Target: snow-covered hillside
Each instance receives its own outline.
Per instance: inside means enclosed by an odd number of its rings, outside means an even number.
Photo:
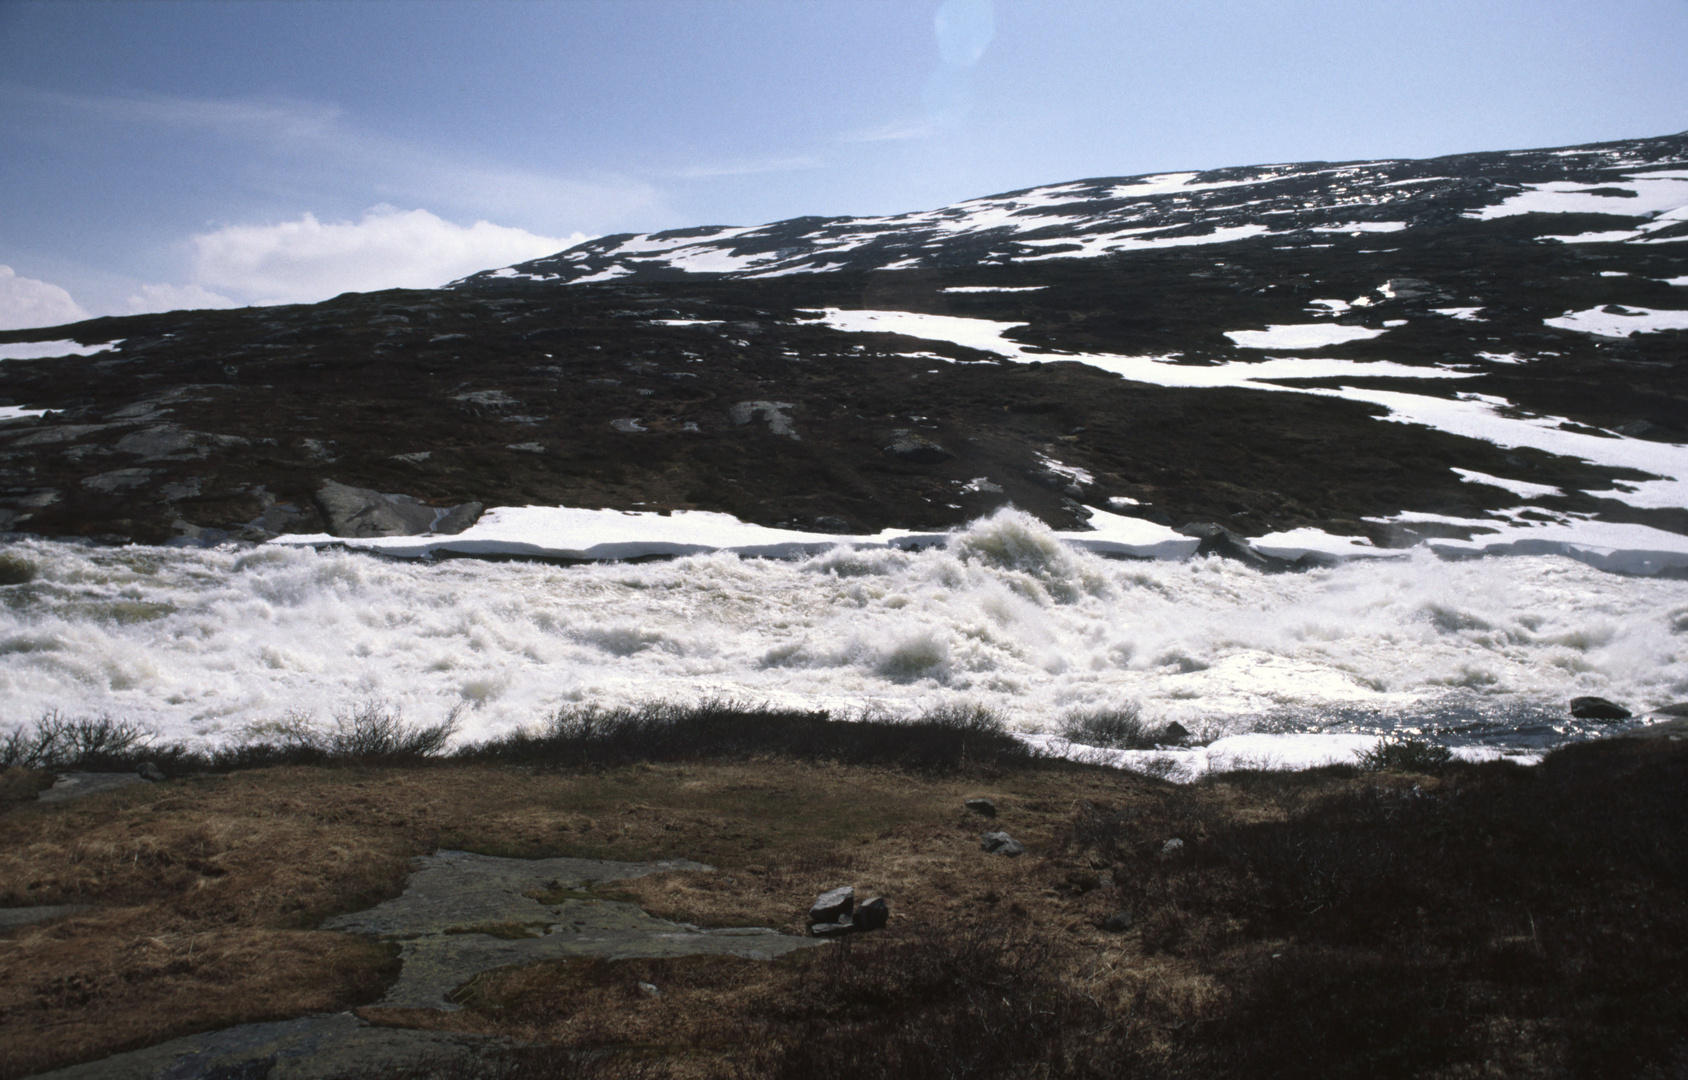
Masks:
[[[1543,233],[1569,241],[1658,243],[1688,236],[1688,139],[1687,135],[1556,150],[1531,150],[1420,160],[1286,164],[1083,180],[974,199],[940,209],[885,217],[803,217],[752,227],[703,227],[595,239],[548,257],[478,274],[454,285],[503,280],[598,282],[631,276],[722,275],[753,278],[843,270],[943,267],[1100,256],[1264,238],[1274,243],[1315,245],[1335,234],[1357,235],[1540,215]]]

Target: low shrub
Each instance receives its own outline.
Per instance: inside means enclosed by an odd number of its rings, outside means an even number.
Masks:
[[[1156,732],[1149,730],[1142,720],[1140,707],[1135,701],[1117,706],[1068,712],[1061,720],[1060,733],[1063,738],[1084,745],[1118,749],[1152,748],[1156,743]]]
[[[897,766],[921,771],[949,771],[973,765],[994,767],[1028,764],[1037,759],[1036,752],[1008,733],[1000,717],[980,707],[952,707],[904,721],[870,715],[854,720],[838,720],[825,713],[715,700],[694,704],[659,702],[609,708],[578,706],[559,709],[537,730],[522,731],[461,750],[459,759],[541,764],[564,768],[609,767],[640,762],[664,762],[780,756],[799,760]]]
[[[134,767],[151,743],[152,733],[143,726],[104,715],[93,718],[68,718],[53,710],[40,717],[31,728],[17,728],[0,741],[0,769],[15,767],[30,769],[91,770]]]
[[[290,713],[277,720],[250,728],[242,738],[209,751],[156,741],[156,734],[144,725],[103,715],[95,718],[68,718],[51,710],[30,726],[18,727],[0,739],[0,770],[13,767],[61,771],[133,771],[143,762],[151,762],[170,775],[192,772],[223,772],[246,768],[320,764],[387,765],[415,763],[441,757],[457,727],[460,710],[455,709],[439,724],[417,726],[405,722],[397,709],[379,701],[362,703],[336,715],[332,726],[317,726],[308,714]]]
[[[1357,753],[1360,767],[1370,771],[1394,770],[1434,774],[1443,771],[1454,759],[1452,751],[1447,747],[1415,739],[1396,740],[1382,739],[1371,749]]]

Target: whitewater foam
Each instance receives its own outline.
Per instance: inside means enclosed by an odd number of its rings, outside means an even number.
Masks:
[[[0,587],[0,727],[26,723],[50,709],[140,719],[168,738],[217,742],[252,724],[303,711],[324,719],[361,701],[382,698],[422,722],[465,704],[465,738],[489,736],[540,720],[559,705],[721,697],[847,711],[872,707],[903,715],[963,701],[996,708],[1026,733],[1053,732],[1067,711],[1140,701],[1147,716],[1217,735],[1437,730],[1468,742],[1537,746],[1578,733],[1563,711],[1568,697],[1592,692],[1645,708],[1688,697],[1688,581],[1623,579],[1556,556],[1442,562],[1427,551],[1273,577],[1216,557],[1175,562],[1113,561],[1066,542],[1030,516],[1006,509],[924,550],[842,547],[790,559],[756,559],[720,551],[643,564],[396,560],[345,550],[268,545],[257,549],[100,548],[45,540],[12,542],[6,554],[33,567],[33,581]]]

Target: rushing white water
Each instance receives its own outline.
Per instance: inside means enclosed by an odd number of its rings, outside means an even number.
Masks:
[[[542,719],[559,704],[713,697],[850,710],[873,706],[904,714],[943,703],[974,702],[1000,709],[1022,732],[1051,732],[1071,710],[1140,701],[1147,719],[1179,722],[1212,736],[1246,732],[1434,728],[1456,741],[1522,746],[1565,738],[1565,699],[1590,692],[1624,701],[1637,711],[1688,697],[1688,582],[1618,577],[1556,555],[1443,561],[1428,553],[1273,576],[1216,557],[1179,562],[1112,561],[1067,545],[1030,516],[1007,509],[924,551],[842,549],[794,560],[746,559],[723,552],[641,564],[394,560],[347,551],[272,546],[238,549],[98,548],[51,541],[18,541],[1,550],[16,577],[20,560],[34,569],[34,580],[0,587],[0,731],[53,710],[139,719],[170,739],[215,741],[293,711],[325,718],[367,699],[387,700],[413,721],[433,721],[463,703],[465,737],[493,735]]]

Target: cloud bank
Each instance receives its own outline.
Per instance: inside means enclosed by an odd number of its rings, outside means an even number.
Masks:
[[[369,210],[359,222],[324,223],[308,212],[296,220],[270,225],[233,225],[193,237],[195,287],[203,294],[221,299],[231,296],[257,304],[317,302],[348,291],[370,291],[391,288],[434,288],[471,273],[552,254],[589,238],[580,232],[567,237],[549,237],[480,220],[469,226],[457,225],[423,209],[405,211],[384,204]]]
[[[223,308],[238,306],[236,301],[196,285],[149,284],[141,286],[136,294],[130,296],[127,301],[130,314],[138,314],[190,309]]]
[[[57,325],[84,320],[91,316],[62,287],[38,280],[17,275],[11,267],[0,264],[0,330],[20,329]]]

